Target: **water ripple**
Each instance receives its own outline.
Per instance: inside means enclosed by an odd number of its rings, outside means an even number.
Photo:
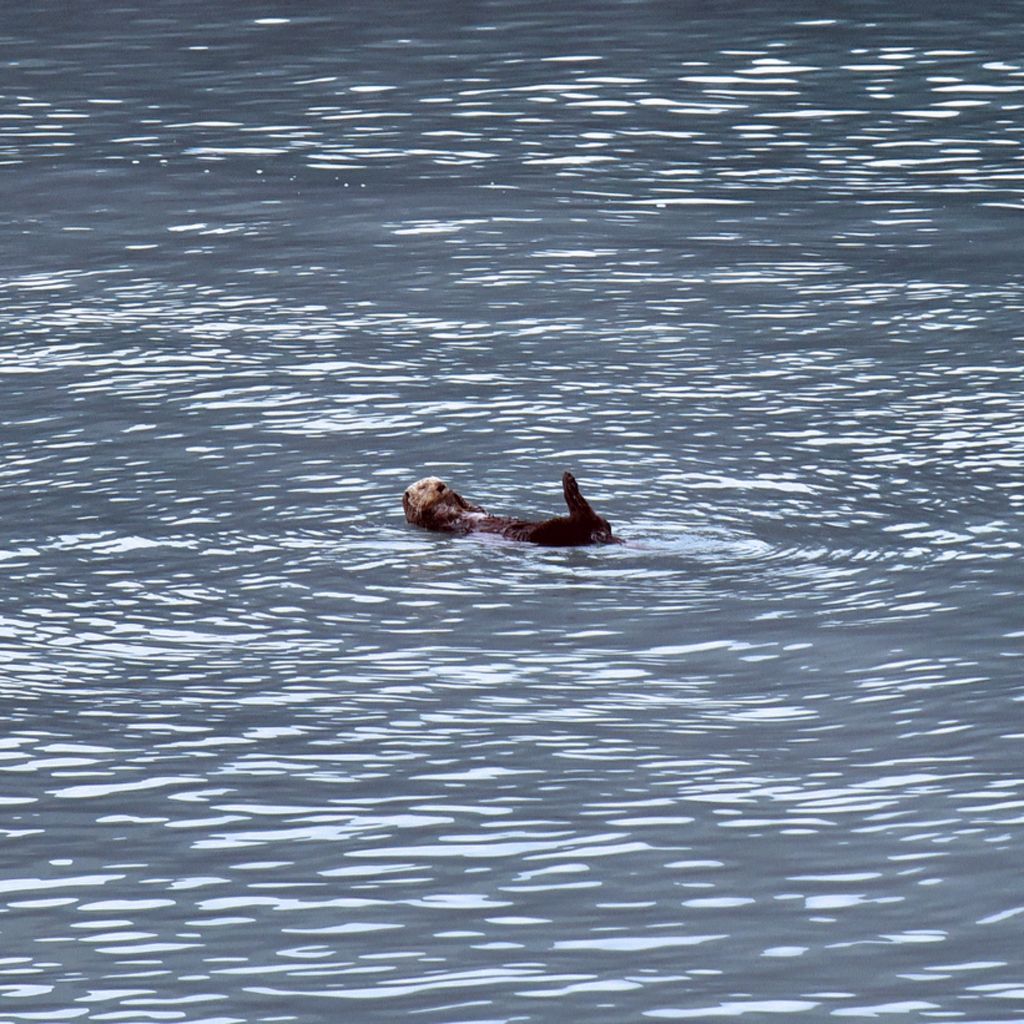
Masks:
[[[686,13],[599,3],[567,36],[563,13],[529,4],[438,20],[402,3],[381,20],[310,7],[281,17],[207,10],[176,0],[172,10],[63,11],[33,4],[6,17],[0,135],[6,258],[0,266],[2,542],[0,802],[10,867],[0,879],[3,1020],[315,1021],[337,1006],[369,1020],[489,1021],[691,1019],[743,1016],[1005,1019],[1019,996],[1021,807],[1022,286],[1015,218],[1023,207],[1019,110],[1024,80],[1012,8],[939,19],[869,5],[857,15],[800,19],[731,8]],[[492,510],[539,517],[558,512],[565,468],[627,543],[610,549],[548,550],[487,538],[429,535],[404,523],[399,496],[411,480],[432,472]]]

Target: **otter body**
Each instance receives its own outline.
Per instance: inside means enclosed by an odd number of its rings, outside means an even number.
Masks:
[[[622,543],[613,535],[608,521],[596,514],[581,493],[574,477],[566,471],[562,477],[563,492],[570,515],[536,522],[489,514],[482,508],[469,502],[436,477],[426,477],[411,485],[403,494],[403,507],[408,523],[436,531],[461,534],[477,532],[497,534],[511,540],[528,542],[546,546],[578,546],[602,543]]]

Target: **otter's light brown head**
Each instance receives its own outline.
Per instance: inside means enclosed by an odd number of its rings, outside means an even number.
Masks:
[[[403,494],[403,507],[407,521],[411,524],[437,531],[461,533],[470,532],[485,513],[480,507],[470,503],[436,477],[426,477],[411,485]]]
[[[403,497],[403,507],[407,521],[415,525],[426,525],[426,521],[437,504],[443,500],[450,490],[444,482],[435,477],[426,477],[417,481],[405,490]]]

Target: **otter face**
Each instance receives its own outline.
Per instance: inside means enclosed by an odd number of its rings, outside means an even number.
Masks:
[[[612,529],[608,521],[601,517],[596,517],[596,521],[591,532],[591,541],[594,543],[604,543],[608,544],[617,543],[621,543],[620,539],[612,535]]]
[[[403,507],[407,520],[411,523],[421,525],[425,517],[436,504],[443,499],[450,490],[444,482],[435,477],[427,477],[419,480],[406,489],[403,496]]]

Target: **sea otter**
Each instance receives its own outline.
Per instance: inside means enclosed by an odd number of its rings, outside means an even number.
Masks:
[[[459,534],[478,532],[498,534],[508,539],[548,546],[577,546],[593,544],[621,543],[620,538],[614,536],[608,521],[596,514],[581,493],[574,477],[566,471],[561,479],[569,515],[536,522],[489,514],[482,508],[469,502],[436,477],[426,477],[411,485],[403,494],[403,508],[408,522],[431,530]]]

